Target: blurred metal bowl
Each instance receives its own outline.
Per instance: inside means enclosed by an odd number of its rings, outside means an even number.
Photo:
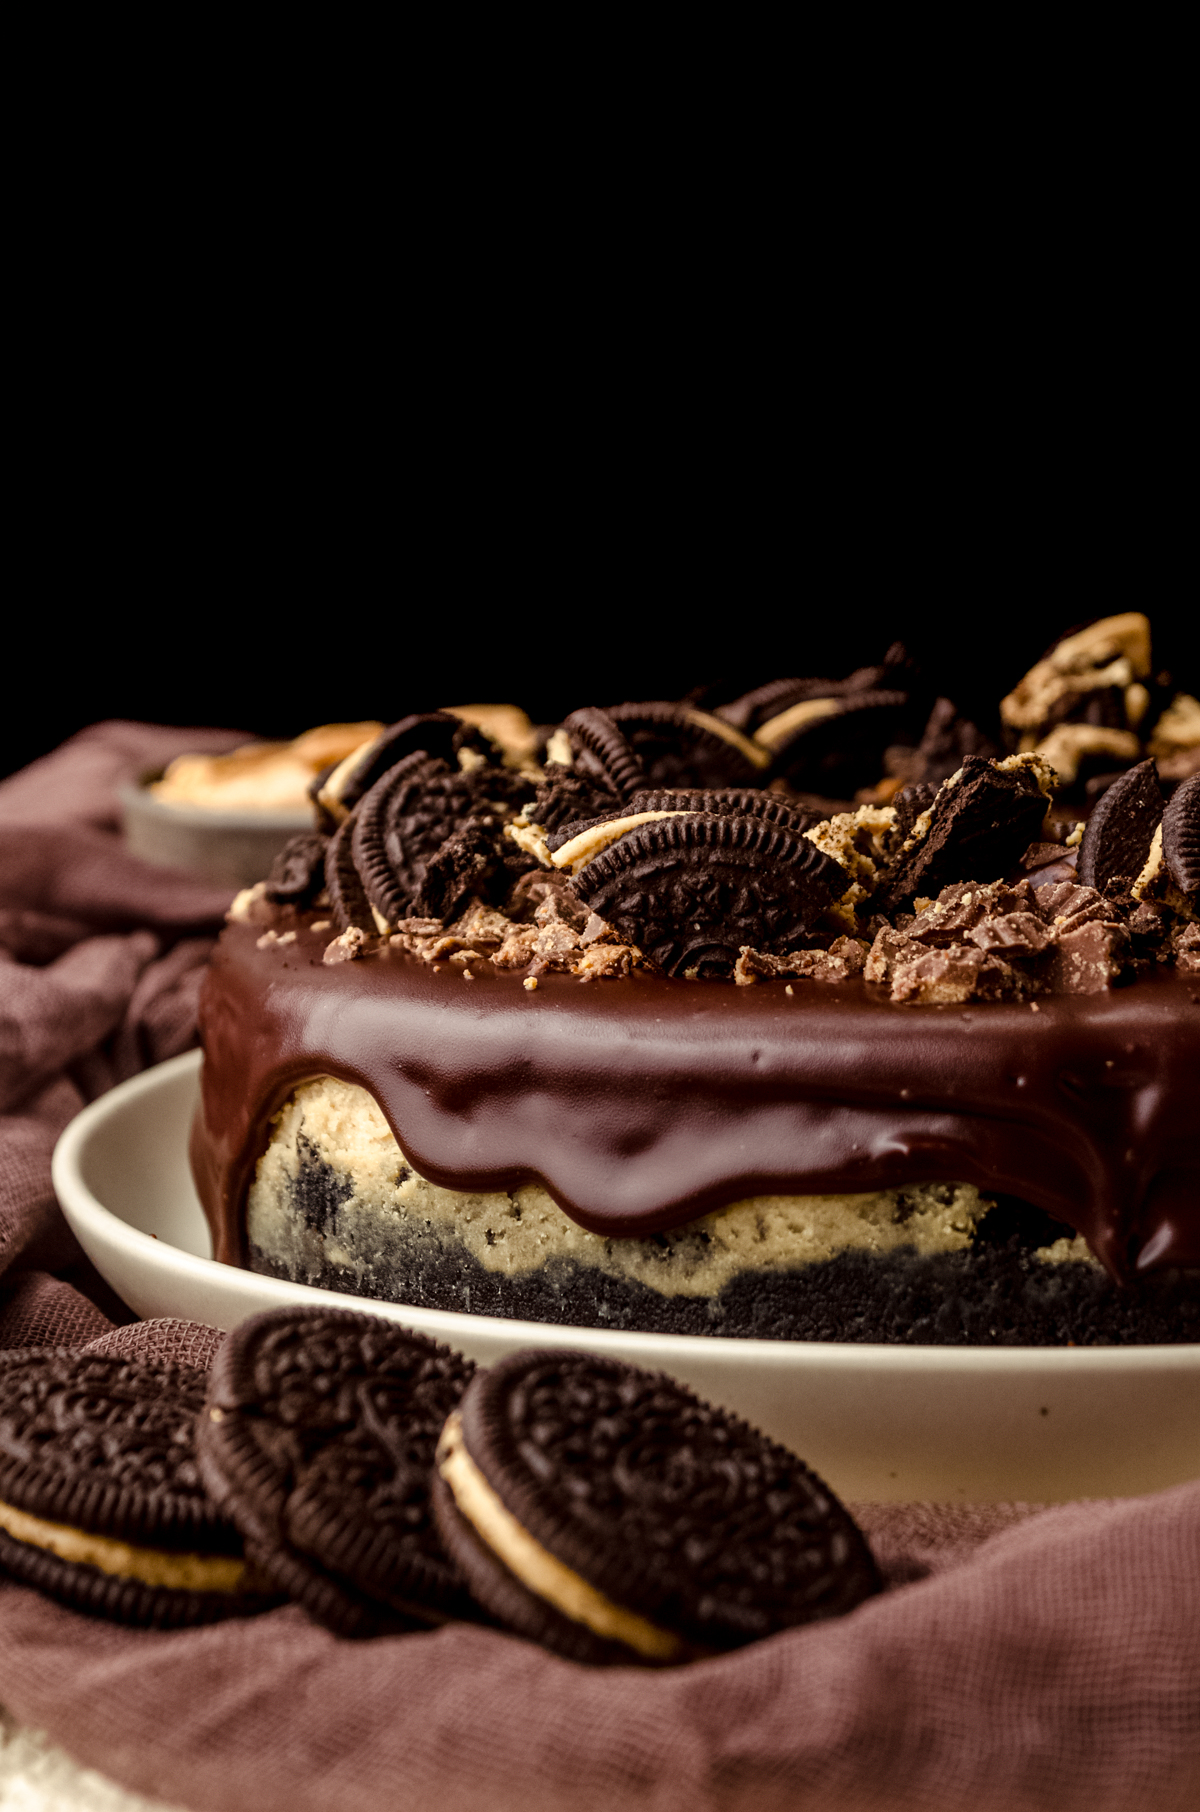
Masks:
[[[237,887],[250,885],[266,876],[276,855],[293,835],[314,828],[311,807],[254,811],[219,810],[160,802],[147,788],[159,774],[145,775],[140,784],[122,786],[120,794],[126,844],[133,854],[158,865],[182,868],[211,881]]]

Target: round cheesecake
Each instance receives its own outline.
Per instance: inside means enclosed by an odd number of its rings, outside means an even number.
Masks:
[[[715,716],[686,701],[583,708],[535,739],[541,764],[452,713],[402,718],[329,775],[317,793],[318,822],[233,909],[202,994],[203,1080],[191,1156],[219,1259],[296,1281],[414,1305],[575,1325],[777,1338],[960,1343],[1146,1342],[1200,1340],[1200,1160],[1192,1133],[1200,1062],[1200,775],[1168,782],[1150,755],[1109,778],[1098,810],[1064,815],[1055,771],[1039,747],[1001,755],[939,699],[931,711],[901,651],[843,682],[777,682]],[[852,782],[883,764],[911,778],[842,806],[811,789],[827,775]],[[1055,711],[1091,711],[1111,666],[1057,675]],[[1092,664],[1123,622],[1087,642]]]
[[[202,1102],[193,1133],[192,1162],[219,1260],[367,1296],[573,1324],[800,1338],[956,1340],[1198,1339],[1200,1170],[1190,1126],[1200,1065],[1200,984],[1164,971],[1109,994],[910,1010],[859,977],[789,993],[781,980],[746,988],[637,973],[585,986],[567,974],[543,974],[535,991],[489,962],[433,965],[387,943],[355,962],[325,963],[331,929],[317,913],[297,913],[273,936],[257,923],[230,923],[213,958],[202,1002]]]

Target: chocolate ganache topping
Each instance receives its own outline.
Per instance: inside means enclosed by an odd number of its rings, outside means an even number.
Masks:
[[[536,1177],[579,1224],[611,1237],[646,1236],[753,1193],[869,1190],[921,1181],[963,1181],[1022,1198],[1078,1229],[1114,1276],[1200,1262],[1200,1157],[1192,1129],[1200,1064],[1200,929],[1196,912],[1198,781],[1132,747],[1086,823],[1039,746],[1002,755],[946,701],[924,698],[901,649],[858,681],[774,683],[713,714],[669,700],[580,710],[540,738],[541,764],[442,711],[407,718],[318,782],[318,829],[290,845],[268,880],[238,898],[205,985],[200,1026],[206,1057],[192,1159],[221,1260],[242,1263],[244,1197],[273,1115],[302,1080],[329,1073],[371,1091],[408,1158],[433,1182],[460,1189],[508,1189]],[[883,769],[884,779],[842,801],[815,786]],[[1088,694],[1081,683],[1053,694],[1060,710]],[[806,770],[803,739],[822,725]]]

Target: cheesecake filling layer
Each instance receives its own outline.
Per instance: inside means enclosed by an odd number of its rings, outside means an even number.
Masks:
[[[258,927],[232,923],[215,953],[202,1004],[203,1101],[193,1140],[194,1169],[221,1260],[245,1262],[245,1199],[274,1118],[299,1084],[325,1074],[361,1086],[377,1101],[396,1140],[420,1178],[458,1192],[511,1195],[537,1182],[577,1227],[607,1239],[643,1238],[684,1227],[730,1204],[767,1196],[863,1195],[937,1181],[1017,1196],[1074,1228],[1114,1276],[1200,1262],[1200,1157],[1193,1132],[1200,1058],[1200,989],[1194,979],[1164,971],[1100,996],[1049,997],[1037,1002],[905,1009],[859,978],[842,983],[733,989],[716,981],[685,983],[639,973],[591,987],[546,974],[535,992],[483,962],[469,987],[451,964],[435,970],[391,946],[334,968],[321,963],[328,937],[298,914],[294,944],[258,949]]]

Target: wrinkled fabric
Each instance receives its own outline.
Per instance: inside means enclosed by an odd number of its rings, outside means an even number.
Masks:
[[[485,1628],[452,1625],[434,1633],[348,1643],[317,1627],[295,1606],[195,1632],[135,1632],[78,1615],[13,1582],[0,1581],[0,1706],[126,1787],[197,1812],[379,1812],[436,1806],[440,1812],[649,1809],[846,1812],[1183,1812],[1200,1802],[1200,1481],[1140,1500],[1058,1506],[855,1505],[890,1589],[848,1616],[680,1670],[587,1669]],[[217,752],[240,737],[106,723],[0,785],[0,1349],[43,1344],[209,1365],[223,1336],[196,1323],[135,1320],[88,1265],[53,1200],[48,1161],[58,1134],[86,1099],[194,1042],[196,991],[229,894],[181,873],[137,862],[120,845],[114,788],[188,747]]]

